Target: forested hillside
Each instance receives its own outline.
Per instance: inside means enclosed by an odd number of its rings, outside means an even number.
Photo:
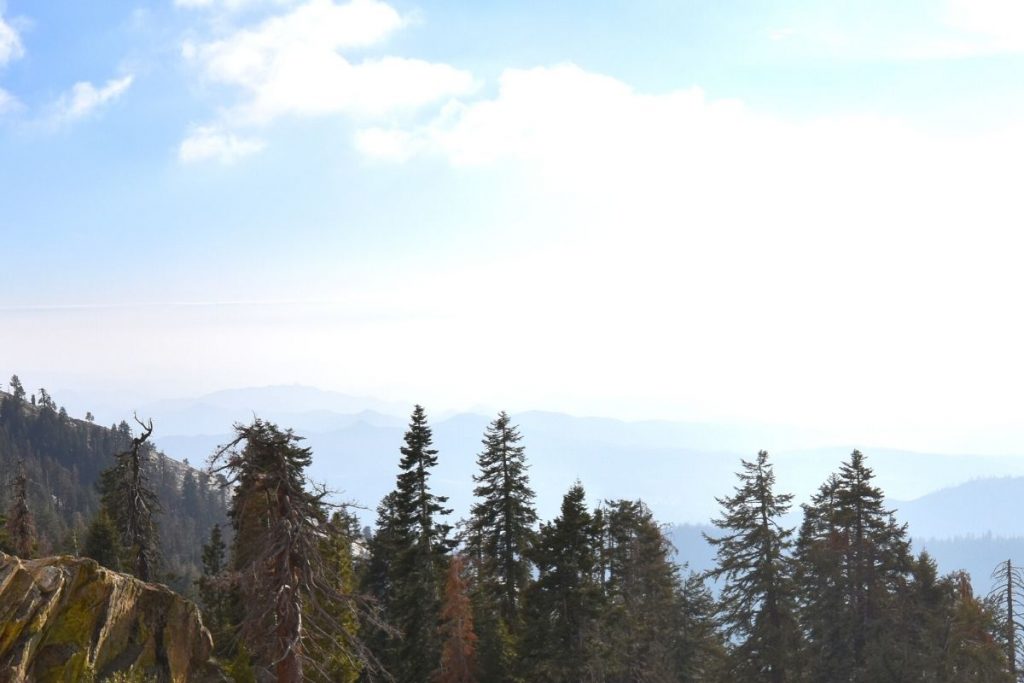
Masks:
[[[90,526],[100,509],[100,495],[97,486],[102,472],[116,463],[114,455],[130,448],[134,430],[126,420],[106,428],[85,419],[73,419],[44,388],[29,394],[14,376],[10,392],[0,392],[0,515],[10,509],[19,472],[24,470],[26,492],[36,531],[36,554],[83,554]],[[193,579],[200,574],[202,544],[214,524],[225,522],[225,492],[211,482],[210,475],[172,459],[144,443],[147,473],[161,510],[156,516],[161,548],[160,579],[183,591],[190,591]]]

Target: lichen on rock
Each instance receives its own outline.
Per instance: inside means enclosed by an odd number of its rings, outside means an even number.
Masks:
[[[212,642],[195,605],[160,584],[150,584],[103,568],[92,560],[65,556],[26,561],[0,552],[0,683],[102,681],[117,673],[131,671],[148,679],[171,683],[217,681],[224,680],[210,661]]]

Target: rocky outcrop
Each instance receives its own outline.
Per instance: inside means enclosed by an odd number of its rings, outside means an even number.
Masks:
[[[132,670],[154,680],[175,683],[217,681],[222,680],[210,660],[212,642],[195,605],[161,585],[145,583],[131,577],[104,569],[92,560],[65,556],[26,561],[0,553],[0,683],[102,681],[113,673]]]

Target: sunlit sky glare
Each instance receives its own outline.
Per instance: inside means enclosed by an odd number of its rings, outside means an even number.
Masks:
[[[875,2],[422,2],[362,0],[206,0],[114,1],[0,0],[0,370],[80,388],[122,386],[150,396],[187,395],[226,387],[294,383],[454,409],[480,405],[641,418],[710,419],[812,425],[866,443],[949,450],[978,438],[981,451],[1024,452],[1024,437],[992,443],[983,436],[1016,425],[1024,414],[1022,219],[1024,139],[1024,4],[1014,0]]]

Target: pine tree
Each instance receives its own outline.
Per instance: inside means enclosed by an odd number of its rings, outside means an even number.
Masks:
[[[397,671],[399,665],[398,652],[398,634],[393,625],[396,621],[396,586],[394,582],[398,559],[404,545],[399,535],[399,521],[396,506],[397,492],[393,491],[384,497],[378,507],[375,531],[367,543],[368,556],[363,569],[360,584],[363,592],[372,598],[385,624],[368,623],[364,619],[360,626],[369,647],[375,654],[384,669],[389,672]]]
[[[518,445],[522,437],[504,411],[489,425],[483,440],[485,448],[478,457],[479,474],[474,476],[474,494],[479,501],[472,506],[470,524],[471,536],[480,547],[470,549],[480,565],[481,580],[492,584],[497,593],[501,615],[509,626],[516,628],[518,624],[521,596],[530,578],[530,568],[526,558],[534,536],[537,515],[533,505],[534,493],[529,486],[524,446]]]
[[[730,683],[733,679],[728,674],[726,647],[718,622],[718,606],[702,575],[691,572],[687,577],[681,578],[677,586],[675,599],[676,619],[673,627],[676,661],[676,679],[681,683]]]
[[[26,394],[24,387],[17,374],[13,374],[10,380],[10,385],[12,396],[16,401],[20,402],[25,400]]]
[[[524,447],[519,445],[522,437],[505,412],[501,412],[489,425],[483,439],[484,450],[477,456],[479,474],[474,475],[476,503],[472,506],[467,532],[467,554],[475,575],[473,602],[479,628],[481,674],[488,682],[503,683],[515,680],[516,643],[521,635],[521,600],[530,579],[530,565],[527,558],[536,533],[537,516],[533,505],[534,493],[529,485]]]
[[[463,579],[464,562],[461,556],[455,554],[450,561],[446,580],[442,607],[440,632],[442,643],[442,650],[440,667],[434,679],[435,683],[474,683],[478,680],[476,672],[476,654],[475,650],[477,638],[473,624],[473,612],[466,585]]]
[[[437,450],[432,448],[432,433],[423,407],[416,405],[401,449],[400,472],[397,477],[393,501],[394,525],[388,532],[394,545],[395,556],[388,580],[393,591],[387,617],[400,636],[396,644],[393,675],[399,683],[422,683],[432,676],[440,660],[441,646],[438,634],[442,592],[442,578],[448,562],[447,557],[454,544],[448,537],[451,527],[438,519],[452,511],[444,506],[448,498],[432,494],[429,484],[430,471],[437,464]]]
[[[148,476],[149,448],[147,442],[153,431],[152,421],[143,424],[136,416],[136,421],[142,429],[140,436],[132,438],[130,447],[115,456],[116,463],[101,474],[100,485],[103,505],[112,519],[121,537],[121,543],[130,557],[128,564],[133,574],[143,581],[155,580],[159,561],[159,535],[155,518],[162,511]]]
[[[760,451],[755,462],[743,461],[734,495],[717,499],[723,515],[712,522],[727,535],[715,538],[704,536],[717,551],[717,565],[708,574],[717,579],[724,579],[720,600],[727,634],[734,647],[735,676],[742,680],[781,683],[795,679],[795,655],[798,642],[798,629],[795,613],[794,565],[790,556],[792,529],[783,528],[778,522],[790,508],[792,495],[774,493],[775,476],[766,451]]]
[[[526,607],[525,643],[522,651],[527,680],[567,683],[590,680],[601,671],[600,644],[601,613],[604,608],[601,585],[598,579],[599,564],[597,542],[599,531],[585,505],[585,491],[578,481],[563,498],[560,515],[552,523],[541,525],[538,541],[532,552],[533,561],[537,568],[537,579],[529,588]]]
[[[229,656],[233,653],[232,640],[234,623],[237,619],[237,594],[225,576],[227,565],[227,547],[224,541],[220,524],[215,524],[211,529],[209,541],[203,546],[202,553],[203,574],[196,582],[201,606],[203,610],[204,622],[213,637],[215,653],[221,656]]]
[[[123,551],[120,545],[118,532],[105,508],[101,507],[89,526],[83,551],[85,557],[93,559],[102,566],[114,571],[121,571],[122,566],[121,557]]]
[[[14,478],[12,489],[12,495],[13,501],[7,516],[6,527],[8,537],[15,554],[24,559],[30,559],[34,554],[37,542],[35,521],[28,505],[28,482],[24,462],[19,460],[17,473]]]
[[[894,637],[895,603],[899,592],[906,584],[911,562],[905,526],[896,523],[891,512],[885,508],[883,492],[872,484],[873,474],[859,451],[854,451],[848,462],[842,464],[838,476],[833,476],[804,509],[805,517],[797,544],[798,574],[802,622],[806,643],[803,659],[813,680],[846,680],[857,682],[885,680],[893,649],[901,645]]]
[[[601,576],[603,580],[602,643],[605,677],[612,681],[665,681],[677,679],[677,640],[674,632],[678,617],[677,591],[679,584],[678,568],[671,560],[673,549],[647,506],[639,501],[607,501],[601,515],[603,538],[601,557]]]
[[[326,675],[324,665],[337,655],[373,665],[372,657],[332,610],[320,608],[329,605],[358,604],[357,596],[342,594],[323,552],[329,529],[323,502],[325,492],[312,493],[307,488],[305,472],[311,461],[311,450],[299,446],[300,437],[257,418],[250,426],[236,425],[236,439],[214,456],[215,473],[224,474],[226,485],[234,487],[230,513],[235,532],[232,563],[236,586],[242,598],[241,639],[258,668],[281,683],[298,683],[306,674]]]
[[[308,619],[315,625],[318,621],[318,614],[321,610],[330,616],[329,623],[333,625],[332,630],[321,633],[314,633],[313,638],[319,640],[319,648],[326,657],[319,671],[307,676],[308,679],[325,683],[353,683],[358,679],[363,668],[363,662],[344,651],[332,646],[331,639],[337,639],[333,629],[343,630],[346,640],[356,640],[359,628],[359,612],[354,601],[334,599],[324,604],[307,606]],[[337,595],[346,596],[354,595],[356,582],[352,551],[354,519],[346,513],[337,510],[332,516],[322,546],[327,578],[334,586]]]

